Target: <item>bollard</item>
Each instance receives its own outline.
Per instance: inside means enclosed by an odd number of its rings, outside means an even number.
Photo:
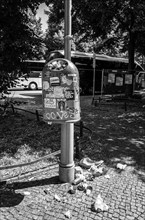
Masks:
[[[40,121],[39,116],[38,110],[36,110],[36,118],[38,122]]]

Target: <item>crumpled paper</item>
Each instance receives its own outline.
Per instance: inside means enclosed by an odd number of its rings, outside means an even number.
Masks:
[[[61,199],[56,193],[54,196],[55,200],[56,200],[60,202],[61,200]]]
[[[79,163],[80,166],[84,168],[88,169],[92,166],[94,165],[98,167],[99,166],[103,164],[105,162],[102,160],[98,161],[94,161],[89,158],[90,157],[88,157],[81,159],[81,161]]]
[[[116,167],[121,170],[124,170],[127,166],[128,165],[124,164],[118,163]]]
[[[82,174],[78,174],[77,173],[76,178],[73,182],[74,185],[76,185],[80,183],[81,182],[86,181],[86,179],[84,175]]]
[[[75,175],[78,174],[83,174],[83,171],[81,167],[80,166],[76,166],[75,169]]]
[[[71,212],[69,210],[64,213],[65,217],[69,218],[70,220],[71,216]]]
[[[108,211],[109,207],[109,206],[104,203],[102,198],[100,194],[97,196],[95,203],[94,201],[94,203],[93,207],[94,211],[99,212],[103,211],[104,213],[104,211]]]
[[[87,157],[85,158],[83,158],[79,163],[79,164],[81,167],[89,169],[94,163],[94,161]]]

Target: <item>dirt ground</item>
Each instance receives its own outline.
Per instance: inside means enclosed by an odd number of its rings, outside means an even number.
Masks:
[[[102,102],[92,106],[92,97],[81,97],[81,119],[85,127],[83,131],[83,136],[80,140],[80,148],[82,156],[87,156],[94,160],[104,160],[106,165],[113,168],[119,161],[128,165],[136,167],[136,172],[139,176],[139,177],[145,181],[144,170],[145,172],[145,111],[144,104],[139,101],[126,103],[118,101],[116,102]],[[57,124],[48,125],[48,124],[42,121],[42,117],[38,117],[36,114],[36,109],[42,116],[42,104],[40,98],[32,101],[28,100],[25,104],[20,101],[19,105],[15,102],[14,109],[9,108],[4,115],[1,108],[0,113],[0,166],[7,166],[32,161],[60,149],[60,136],[61,126]],[[19,169],[7,170],[3,170],[1,174],[5,180],[11,176],[16,176],[29,171],[37,168],[32,165],[33,166],[25,167],[20,171]],[[80,133],[79,126],[80,123],[76,123],[75,130],[75,148],[77,144],[76,140]],[[46,159],[37,164],[38,168],[47,165],[48,159]],[[33,112],[34,114],[16,109],[18,108],[24,109]],[[56,157],[52,160],[57,160],[60,158]],[[90,135],[90,130],[92,131],[92,135]],[[85,129],[85,128],[89,128],[91,130]],[[49,162],[51,162],[50,158]]]

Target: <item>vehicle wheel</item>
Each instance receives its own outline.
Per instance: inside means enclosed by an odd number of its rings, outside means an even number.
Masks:
[[[31,82],[29,85],[29,89],[33,90],[37,90],[37,84],[35,82]]]

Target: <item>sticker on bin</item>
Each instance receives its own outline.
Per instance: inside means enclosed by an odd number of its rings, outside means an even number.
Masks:
[[[74,90],[66,90],[65,93],[65,98],[68,100],[74,100],[75,99]]]
[[[51,99],[45,98],[44,100],[44,104],[45,108],[56,108],[56,99]]]
[[[60,85],[60,81],[59,77],[50,77],[50,85],[52,86],[56,86]]]
[[[44,81],[43,84],[43,90],[48,90],[49,88],[49,82],[48,81]]]
[[[55,98],[64,98],[63,88],[59,86],[55,86],[57,87],[54,87],[54,94]]]

